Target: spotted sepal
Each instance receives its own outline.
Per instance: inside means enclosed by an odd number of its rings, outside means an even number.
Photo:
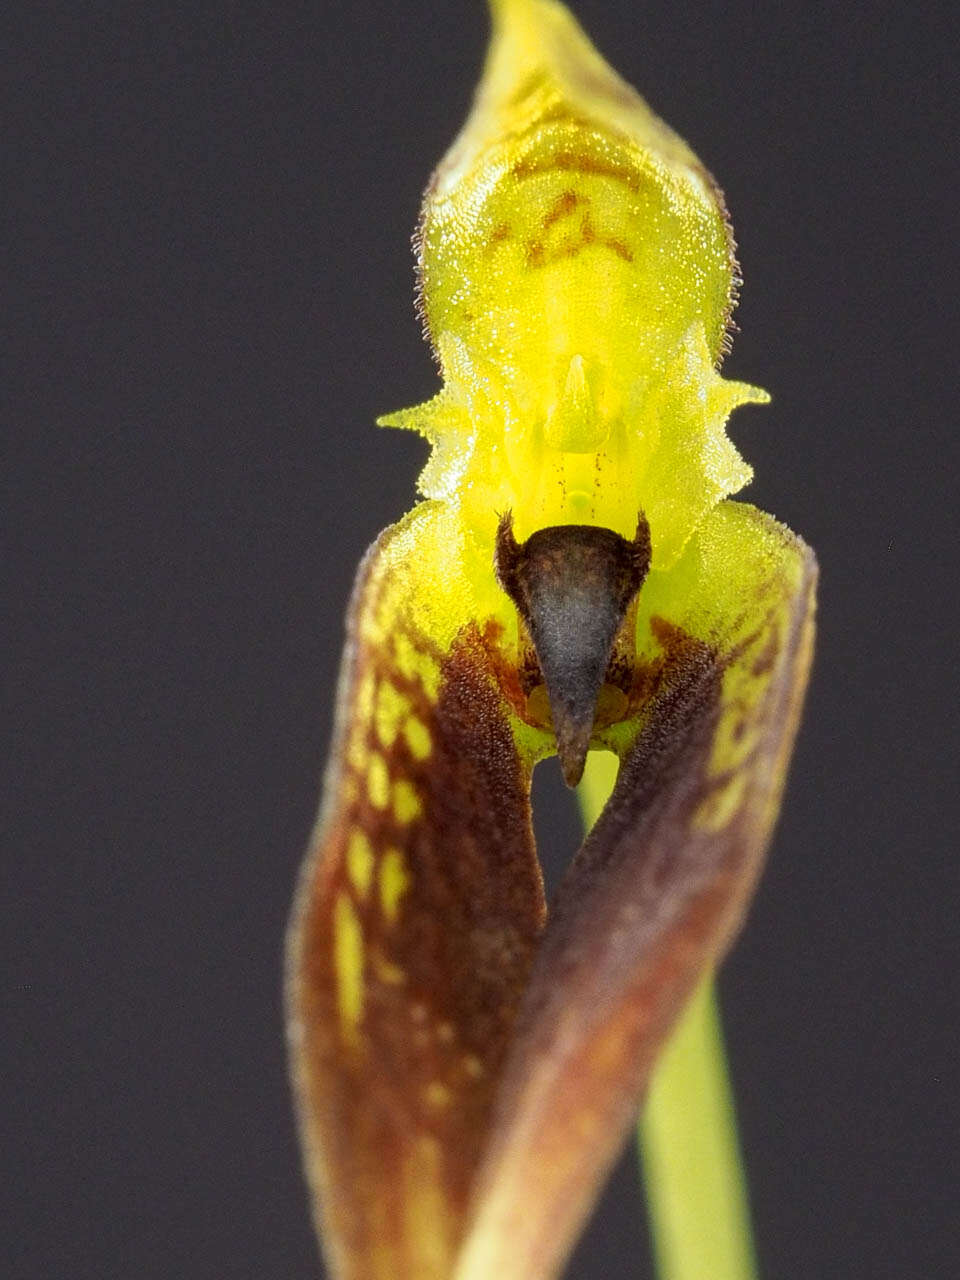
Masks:
[[[561,886],[531,973],[495,1110],[485,1163],[479,1176],[475,1218],[455,1274],[456,1280],[509,1276],[511,1280],[539,1280],[557,1275],[641,1102],[656,1056],[695,987],[725,953],[750,901],[774,820],[806,683],[812,644],[816,560],[799,538],[751,507],[727,502],[710,518],[671,575],[652,575],[639,596],[637,676],[643,708],[637,718],[606,735],[623,759],[614,792]]]
[[[288,1006],[293,1072],[308,1174],[328,1262],[337,1280],[438,1280],[451,1274],[494,1091],[544,915],[542,882],[534,851],[529,808],[530,761],[519,753],[487,646],[473,622],[465,622],[444,649],[425,630],[416,602],[416,567],[404,554],[402,537],[389,530],[372,549],[361,572],[349,621],[334,750],[321,815],[302,877],[288,948]]]

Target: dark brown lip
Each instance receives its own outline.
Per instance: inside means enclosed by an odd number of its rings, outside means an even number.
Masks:
[[[530,634],[547,688],[563,777],[571,788],[579,782],[589,746],[596,706],[615,639],[629,607],[645,579],[650,566],[650,534],[646,518],[639,512],[636,536],[630,541],[606,528],[581,525],[553,526],[539,530],[520,545],[514,537],[511,512],[506,512],[499,522],[495,546],[494,565],[498,580],[517,607]]]

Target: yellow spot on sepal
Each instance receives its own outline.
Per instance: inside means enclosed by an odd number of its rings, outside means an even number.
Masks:
[[[373,712],[374,702],[376,691],[376,679],[372,672],[368,671],[361,679],[357,691],[355,709],[355,719],[359,722],[364,724],[368,722]]]
[[[382,680],[378,688],[375,717],[375,721],[378,738],[383,745],[388,748],[393,745],[403,720],[410,710],[409,700],[397,690],[395,686],[387,680]]]
[[[466,1054],[462,1060],[462,1065],[465,1073],[470,1077],[474,1079],[480,1079],[484,1074],[484,1070],[483,1063],[477,1055],[471,1054]]]
[[[731,777],[717,784],[715,789],[699,804],[693,815],[693,825],[702,830],[713,832],[721,830],[736,816],[742,807],[747,780],[747,773],[742,771],[736,773]]]
[[[384,759],[380,754],[373,752],[370,757],[367,776],[367,790],[371,802],[377,809],[385,809],[388,805],[390,788],[388,768]]]
[[[351,735],[347,751],[347,761],[353,769],[361,773],[366,770],[369,758],[369,751],[362,722],[358,723]]]
[[[341,1029],[346,1042],[353,1045],[357,1044],[359,1028],[363,1007],[363,987],[364,945],[361,925],[350,899],[345,893],[340,893],[335,901],[333,922],[334,964],[337,987],[337,997]]]
[[[427,759],[431,753],[432,743],[430,732],[426,725],[416,715],[410,715],[403,725],[403,733],[411,752],[416,760],[421,762]]]
[[[370,963],[377,978],[384,983],[391,986],[400,986],[406,981],[406,975],[403,969],[385,958],[379,951],[373,950],[370,954]]]
[[[401,1201],[406,1225],[405,1236],[410,1243],[411,1256],[417,1258],[418,1274],[424,1276],[439,1276],[448,1273],[452,1227],[449,1205],[443,1195],[442,1154],[439,1145],[432,1137],[422,1136],[417,1138],[404,1164]]]
[[[450,1104],[451,1094],[449,1088],[440,1081],[432,1081],[424,1088],[424,1099],[432,1107],[440,1109]]]
[[[394,786],[393,803],[393,810],[398,823],[405,825],[411,822],[422,814],[422,803],[414,788],[405,780],[401,780]]]
[[[374,853],[369,840],[365,833],[359,830],[354,830],[349,837],[346,857],[348,874],[357,892],[361,897],[365,897],[369,889],[374,865]]]
[[[439,692],[440,670],[438,663],[427,653],[417,648],[403,631],[399,631],[394,634],[394,651],[397,668],[405,678],[419,681],[431,701],[435,701]]]
[[[398,848],[388,848],[381,859],[379,870],[379,883],[381,904],[385,915],[391,923],[396,919],[401,899],[409,887],[410,877],[403,854]]]

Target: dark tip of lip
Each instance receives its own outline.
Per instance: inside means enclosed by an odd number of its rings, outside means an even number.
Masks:
[[[649,567],[650,545],[648,523],[640,514],[636,538],[631,542],[610,530],[591,526],[554,526],[537,531],[523,544],[516,543],[509,512],[501,518],[496,541],[495,568],[500,583],[516,605],[529,630],[548,693],[563,775],[568,785],[574,787],[581,778],[590,741],[597,699],[617,633]]]
[[[579,732],[572,739],[564,741],[558,729],[557,737],[558,753],[562,775],[567,786],[572,789],[578,785],[582,777],[589,748],[592,725],[592,716],[591,724],[585,733]]]

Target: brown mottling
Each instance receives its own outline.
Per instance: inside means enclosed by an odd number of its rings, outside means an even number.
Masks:
[[[542,219],[542,225],[545,230],[564,217],[569,216],[580,202],[580,199],[572,189],[567,189],[560,195]]]
[[[500,1123],[480,1180],[473,1218],[478,1234],[498,1222],[506,1260],[523,1246],[534,1261],[530,1274],[556,1276],[633,1119],[660,1051],[699,982],[717,966],[741,926],[760,871],[806,680],[812,628],[813,557],[800,546],[806,560],[805,580],[795,587],[767,582],[777,598],[778,661],[764,695],[744,712],[759,743],[749,768],[709,777],[718,726],[733,704],[724,702],[724,676],[731,660],[748,680],[754,646],[735,658],[658,616],[650,624],[661,649],[659,675],[631,745],[622,744],[621,765],[612,797],[569,869],[551,905],[551,918],[530,977],[498,1095]],[[730,779],[737,793],[720,798],[721,826],[703,821],[702,800]],[[553,1185],[545,1208],[523,1200],[524,1188],[548,1167]],[[490,1271],[497,1274],[502,1255],[493,1256]]]
[[[771,672],[778,657],[780,648],[780,642],[779,635],[776,629],[771,629],[761,650],[754,660],[751,669],[751,673],[758,678],[767,675]]]
[[[288,1000],[293,1025],[304,1028],[295,1045],[295,1070],[309,1168],[320,1145],[337,1182],[324,1206],[332,1231],[363,1258],[375,1247],[405,1257],[402,1167],[423,1134],[432,1134],[446,1153],[435,1193],[448,1219],[444,1234],[453,1247],[462,1228],[493,1093],[546,908],[529,819],[529,766],[519,758],[501,682],[508,683],[506,655],[497,674],[490,656],[503,648],[499,629],[467,626],[449,653],[438,653],[407,617],[396,620],[416,649],[431,654],[440,666],[439,694],[434,702],[419,682],[396,671],[392,647],[366,644],[362,616],[377,608],[380,587],[368,560],[350,616],[351,648],[334,752],[340,768],[331,775],[316,847],[308,859],[290,938]],[[432,736],[429,762],[416,759],[400,734],[384,755],[392,779],[408,782],[424,805],[421,818],[402,828],[392,810],[375,810],[366,795],[342,784],[354,776],[344,754],[356,713],[356,690],[371,671],[406,695]],[[358,828],[367,836],[378,865],[389,848],[402,855],[406,883],[397,920],[387,919],[375,894],[358,908],[365,957],[363,1014],[356,1052],[345,1056],[338,1039],[337,986],[330,921],[345,878],[348,833]],[[436,1080],[450,1090],[450,1107],[437,1107]],[[374,741],[375,723],[369,723],[365,739]]]
[[[507,704],[523,720],[527,696],[534,683],[541,678],[532,644],[528,637],[525,644],[521,638],[520,654],[510,654],[504,648],[503,625],[494,619],[488,619],[480,631],[479,638],[484,650],[490,672]]]
[[[488,251],[494,249],[499,245],[513,238],[513,233],[510,224],[506,222],[500,222],[493,228],[488,237],[486,247]]]
[[[561,261],[575,259],[584,249],[594,246],[607,249],[628,263],[634,261],[634,254],[627,244],[619,238],[599,235],[588,214],[585,214],[576,232],[563,238],[559,243],[548,250],[541,239],[532,240],[528,246],[526,264],[529,269],[538,269]],[[544,226],[556,210],[556,205],[544,219]],[[575,206],[565,206],[565,211],[568,215]],[[555,222],[564,215],[558,213]]]
[[[614,237],[608,237],[601,242],[619,257],[628,263],[633,262],[634,258],[633,252],[630,249],[623,241]]]
[[[541,174],[553,172],[568,172],[607,178],[624,186],[633,192],[640,191],[640,178],[635,169],[627,165],[593,155],[589,151],[572,148],[561,148],[548,157],[541,159],[527,159],[519,161],[512,170],[513,175],[519,182]]]
[[[526,264],[528,268],[535,269],[545,265],[546,257],[544,246],[542,242],[538,240],[530,243],[527,249]]]

